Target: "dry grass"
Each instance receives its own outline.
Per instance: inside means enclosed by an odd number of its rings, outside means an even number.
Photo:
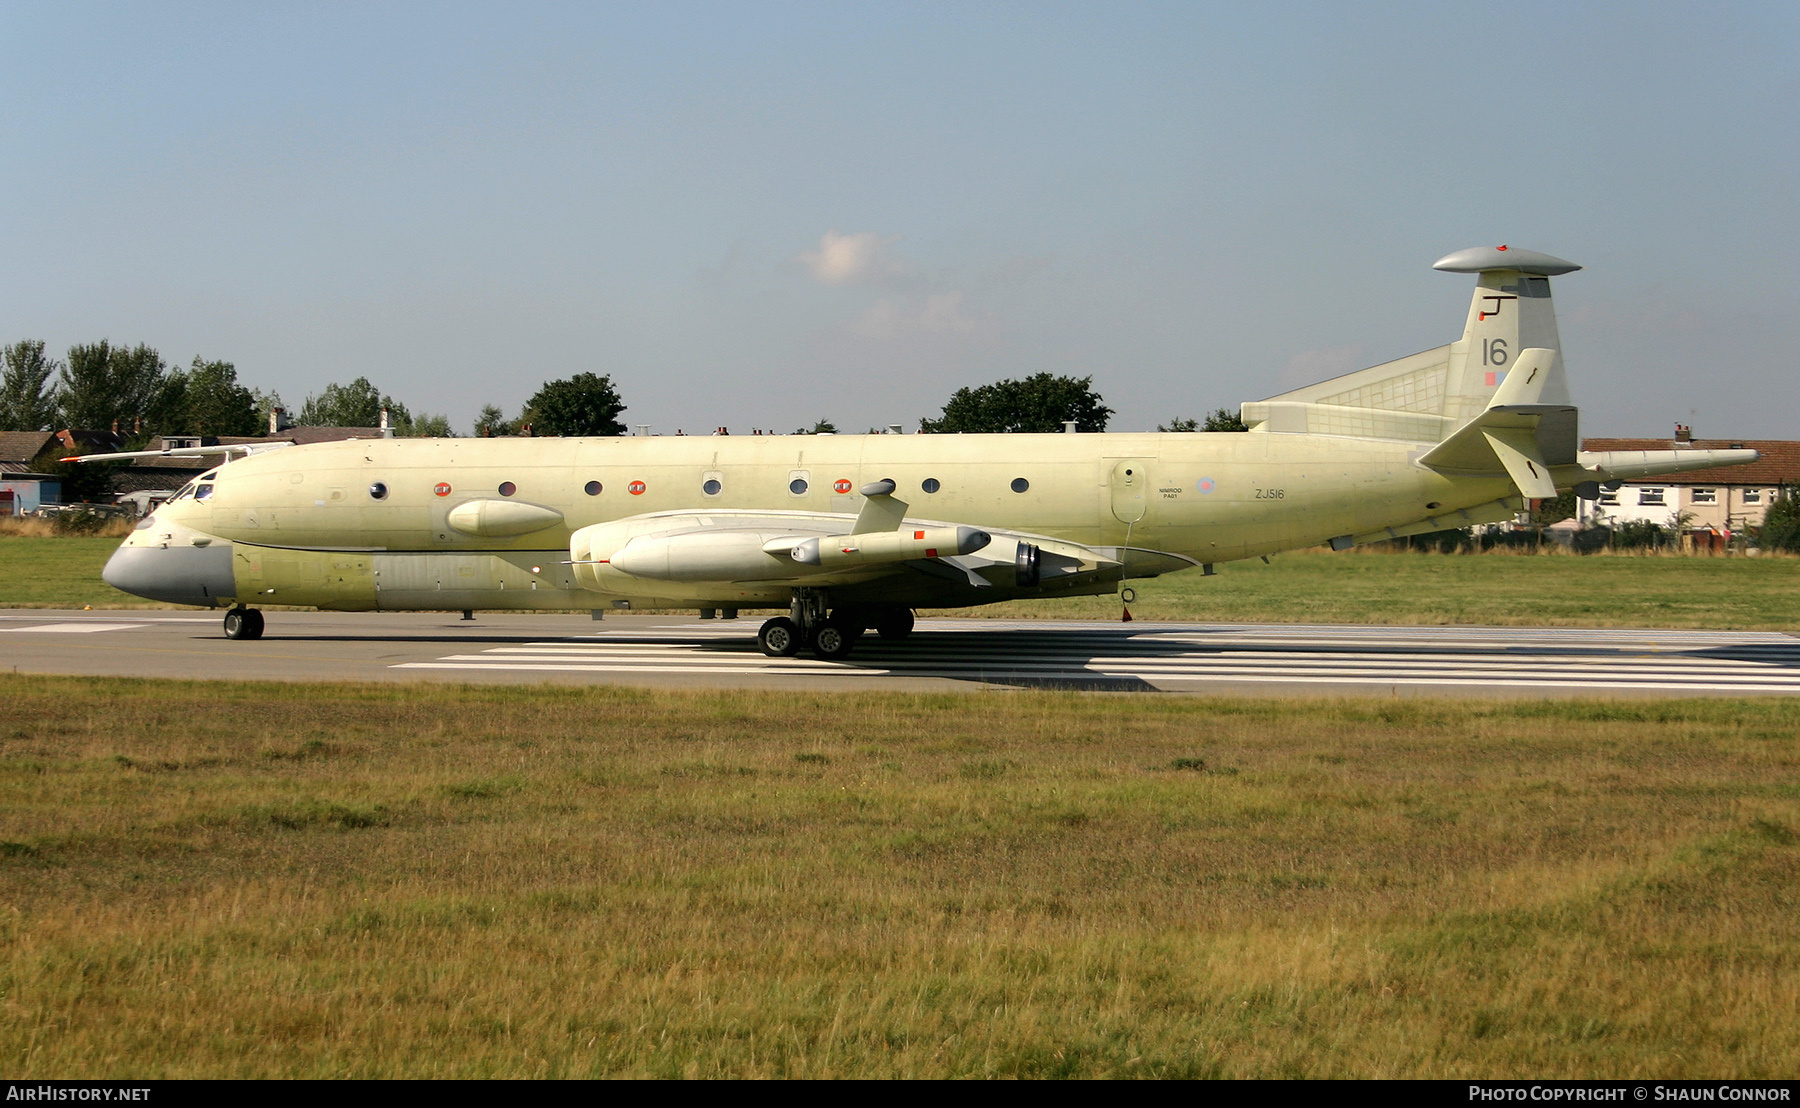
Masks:
[[[1790,1076],[1800,1065],[1799,706],[1787,700],[1613,703],[1211,700],[1046,693],[793,695],[586,688],[188,684],[3,677],[0,735],[0,1056],[7,1071],[45,1076],[1125,1075],[1330,1076]]]

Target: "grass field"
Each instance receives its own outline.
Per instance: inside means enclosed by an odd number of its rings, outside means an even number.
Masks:
[[[602,688],[183,684],[0,676],[0,1067],[29,1076],[749,1076],[1792,1076],[1800,1066],[1800,706],[1789,700],[1654,702],[1225,701],[1030,692],[977,695],[678,693]]]
[[[1155,620],[1409,624],[1542,625],[1786,630],[1800,629],[1800,559],[1660,556],[1470,555],[1296,551],[1262,562],[1227,563],[1210,579],[1194,571],[1135,583],[1134,617]],[[127,608],[158,607],[108,587],[100,579],[100,570],[119,541],[115,538],[37,538],[0,535],[0,607]],[[929,614],[1037,618],[1120,618],[1120,604],[1111,596],[1022,602]]]

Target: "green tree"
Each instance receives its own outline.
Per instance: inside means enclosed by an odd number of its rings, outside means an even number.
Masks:
[[[105,340],[98,343],[72,347],[61,373],[61,423],[69,428],[107,430],[116,422],[122,432],[130,433],[135,423],[142,420],[145,435],[178,418],[185,385],[185,374],[171,380],[167,367],[156,351],[140,343],[136,348],[114,348]]]
[[[1764,551],[1783,551],[1800,553],[1800,491],[1790,489],[1783,491],[1769,507],[1758,532],[1758,544]]]
[[[178,432],[187,434],[244,436],[253,435],[267,426],[265,415],[259,425],[258,398],[247,388],[238,383],[235,366],[226,361],[206,361],[196,356],[185,375],[183,400],[184,418]]]
[[[449,438],[456,437],[447,417],[441,414],[422,415],[414,418],[403,427],[396,430],[396,434],[409,437]]]
[[[502,437],[516,435],[521,427],[521,419],[507,420],[501,408],[490,404],[483,407],[476,418],[474,425],[474,433],[476,437]]]
[[[1200,429],[1207,432],[1247,432],[1248,428],[1241,418],[1241,410],[1231,410],[1220,407],[1207,415]]]
[[[1080,432],[1103,432],[1113,412],[1091,387],[1092,377],[1080,378],[1056,376],[1046,372],[1021,380],[1005,380],[974,389],[962,388],[954,393],[938,419],[921,418],[920,433],[1046,433],[1062,431],[1064,422],[1072,419]]]
[[[598,376],[588,371],[567,379],[548,382],[527,402],[527,409],[533,413],[533,434],[555,436],[613,436],[625,434],[626,427],[616,418],[625,408],[608,376]]]
[[[44,431],[56,429],[59,401],[57,386],[51,379],[61,367],[60,363],[45,356],[45,342],[36,340],[26,340],[4,347],[4,376],[0,383],[0,430]]]
[[[816,421],[812,429],[800,428],[796,430],[795,434],[836,434],[839,430],[833,422],[826,419],[821,419]]]
[[[412,418],[407,408],[390,396],[382,394],[366,377],[360,376],[347,384],[329,383],[318,395],[309,395],[299,414],[298,423],[308,426],[379,427],[382,408],[387,408],[389,415],[389,425],[399,434],[399,428],[412,424]]]
[[[1196,432],[1200,430],[1200,424],[1198,420],[1192,418],[1176,417],[1167,425],[1158,424],[1157,432],[1173,433]]]

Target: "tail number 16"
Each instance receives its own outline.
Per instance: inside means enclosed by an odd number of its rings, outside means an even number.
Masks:
[[[1483,341],[1483,365],[1501,366],[1506,364],[1509,358],[1506,339],[1502,338],[1496,338]]]

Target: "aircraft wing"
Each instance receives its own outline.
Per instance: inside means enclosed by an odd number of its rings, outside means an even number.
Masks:
[[[907,517],[905,503],[894,499],[890,482],[875,482],[861,490],[867,501],[858,515],[790,511],[704,510],[652,513],[582,528],[571,537],[571,558],[584,587],[629,596],[673,585],[688,591],[710,585],[830,588],[844,596],[862,594],[912,606],[953,605],[1014,595],[1062,595],[1108,591],[1122,576],[1147,577],[1199,564],[1183,556],[1134,548],[1094,547],[1030,533]]]

